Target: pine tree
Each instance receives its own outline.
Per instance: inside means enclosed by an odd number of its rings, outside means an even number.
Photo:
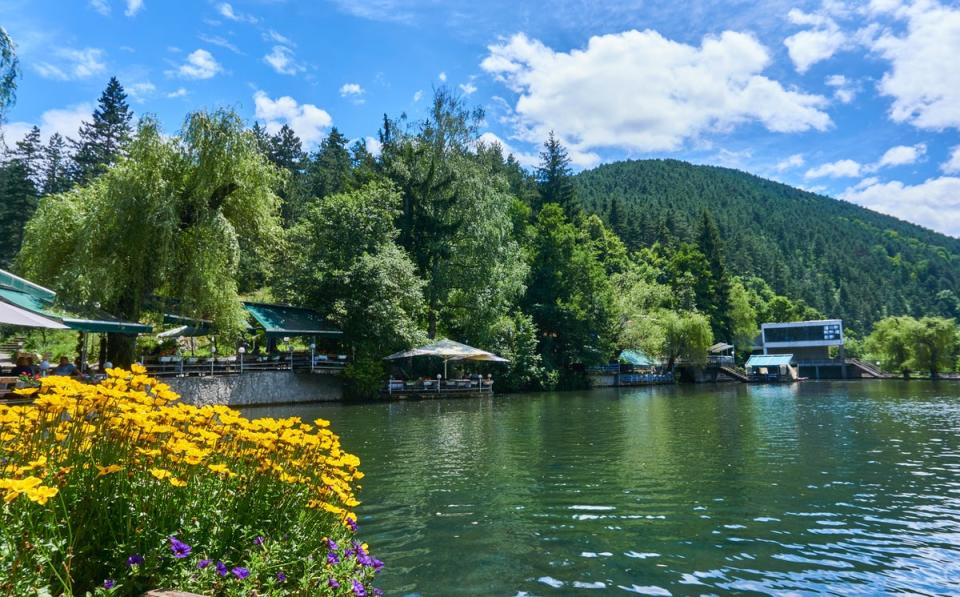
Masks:
[[[31,179],[29,170],[23,161],[15,157],[0,166],[0,263],[7,268],[19,251],[24,235],[24,227],[36,209],[38,198],[37,187]]]
[[[92,122],[83,122],[79,132],[79,139],[73,142],[75,149],[73,180],[80,185],[89,182],[102,174],[123,155],[132,135],[132,113],[126,100],[127,96],[116,77],[112,77],[98,101],[98,106],[93,115]]]
[[[251,130],[252,133],[256,141],[258,149],[265,155],[269,156],[271,152],[271,138],[269,133],[259,123],[255,122]]]
[[[360,188],[378,177],[378,164],[377,159],[367,148],[364,140],[357,140],[351,147],[350,151],[351,155],[352,177],[354,188]]]
[[[278,193],[281,199],[281,212],[284,226],[289,227],[300,217],[305,199],[303,168],[305,158],[301,141],[292,128],[285,124],[277,133],[269,138],[269,149],[267,154],[271,162],[288,173],[287,181],[283,189]]]
[[[731,288],[731,282],[725,266],[722,248],[722,241],[716,224],[708,212],[703,210],[698,241],[698,245],[700,250],[706,258],[709,265],[710,279],[710,296],[709,303],[704,305],[697,305],[709,315],[714,337],[719,341],[729,341],[732,337],[732,328],[730,316],[731,308],[730,294]]]
[[[69,176],[70,162],[65,139],[58,133],[54,133],[50,138],[44,150],[44,167],[42,193],[44,195],[54,194],[66,191],[72,186]]]
[[[551,130],[540,156],[541,162],[537,169],[537,180],[540,193],[540,205],[534,207],[538,211],[544,204],[553,203],[560,205],[567,217],[571,218],[581,210],[576,200],[570,161],[566,150]]]
[[[28,177],[37,189],[42,185],[44,170],[44,151],[41,139],[40,131],[37,126],[33,126],[22,140],[16,142],[12,157],[22,165]]]
[[[347,147],[347,138],[334,126],[327,137],[322,141],[318,151],[314,155],[307,168],[308,184],[309,191],[312,196],[320,198],[345,191],[351,188],[352,157]]]

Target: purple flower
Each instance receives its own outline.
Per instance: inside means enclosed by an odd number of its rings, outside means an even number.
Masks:
[[[171,551],[172,551],[175,558],[180,559],[186,558],[191,554],[192,550],[191,546],[177,539],[175,535],[169,537]]]
[[[366,597],[366,592],[362,584],[358,581],[355,578],[352,582],[352,589],[356,597]]]
[[[340,563],[340,559],[338,555],[334,552],[327,553],[327,563],[331,565],[335,565]]]
[[[335,579],[331,577],[328,581],[328,583],[329,587],[335,589],[340,587],[340,583]]]
[[[286,582],[287,578],[283,571],[278,571],[276,576],[277,582],[282,583]]]
[[[223,577],[228,574],[228,569],[226,565],[222,562],[218,561],[215,567],[219,575]]]
[[[339,548],[338,547],[337,543],[331,539],[327,538],[326,540],[328,547],[331,551],[335,551]]]
[[[381,589],[374,587],[373,590],[373,592],[376,597],[380,597],[383,595],[383,591]]]
[[[212,560],[208,559],[201,559],[197,564],[197,568],[200,569],[204,569],[209,566],[212,562]]]
[[[133,554],[127,558],[127,564],[131,567],[140,565],[144,564],[144,559],[142,555],[138,554]]]
[[[243,579],[247,578],[250,574],[250,572],[247,568],[238,566],[233,568],[231,572],[239,579]]]
[[[261,536],[257,536],[253,541],[254,546],[255,545],[260,546],[264,543],[264,538]]]
[[[348,517],[346,520],[347,524],[351,531],[356,532],[358,527],[356,523],[353,519]]]
[[[380,560],[375,558],[372,561],[372,566],[376,572],[378,572],[384,567],[384,563]]]
[[[113,588],[115,586],[115,582],[114,581],[110,579],[106,579],[103,583],[103,587],[108,590]]]

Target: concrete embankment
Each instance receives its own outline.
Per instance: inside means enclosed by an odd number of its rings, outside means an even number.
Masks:
[[[239,375],[178,377],[162,379],[179,394],[184,402],[198,406],[209,405],[246,406],[337,401],[342,399],[342,382],[338,376],[326,374],[313,374],[306,372],[272,371],[254,371]]]

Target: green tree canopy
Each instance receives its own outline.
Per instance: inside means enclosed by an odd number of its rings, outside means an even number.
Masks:
[[[278,201],[275,191],[281,179],[277,171],[260,153],[254,139],[234,112],[220,111],[212,113],[198,112],[189,116],[179,137],[165,138],[154,120],[143,120],[126,156],[92,182],[65,193],[44,198],[34,218],[29,222],[18,267],[27,276],[58,291],[61,299],[81,308],[100,307],[123,318],[139,320],[149,298],[168,297],[182,315],[213,320],[221,334],[237,333],[246,323],[237,292],[237,264],[240,250],[257,252],[278,239]],[[111,338],[110,359],[118,365],[131,362],[133,345],[121,338]]]
[[[130,141],[133,130],[131,123],[133,115],[127,102],[127,95],[116,77],[111,77],[107,86],[99,98],[97,107],[94,111],[90,122],[83,122],[78,133],[78,139],[72,142],[75,148],[73,179],[80,184],[89,182],[102,174],[124,154]]]

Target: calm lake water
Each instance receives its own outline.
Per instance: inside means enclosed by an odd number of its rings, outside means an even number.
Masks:
[[[486,399],[254,409],[248,415],[328,417],[348,450],[359,455],[366,475],[359,514],[362,536],[387,566],[378,583],[390,595],[533,595],[635,593],[650,595],[748,593],[839,594],[960,594],[960,383],[888,382],[807,382],[790,386],[688,386],[516,395]]]

